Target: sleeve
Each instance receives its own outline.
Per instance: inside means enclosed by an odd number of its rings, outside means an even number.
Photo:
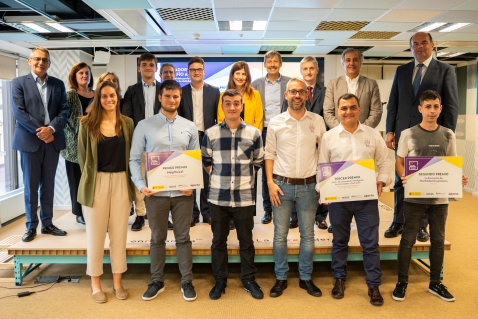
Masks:
[[[219,98],[217,110],[217,124],[218,124],[224,121],[225,115],[222,108],[222,98],[223,94],[222,92]]]
[[[409,155],[408,144],[410,143],[408,143],[410,136],[409,132],[411,131],[409,129],[405,129],[407,130],[402,131],[400,138],[400,143],[398,144],[396,154],[401,157],[404,158]]]
[[[458,113],[458,94],[457,81],[455,71],[453,67],[447,65],[447,69],[443,81],[442,88],[442,103],[443,107],[441,116],[442,118],[442,126],[451,129],[454,133],[456,128]]]
[[[62,81],[58,80],[58,85],[62,86],[61,87],[61,94],[60,101],[59,110],[56,116],[52,119],[51,120],[49,126],[53,127],[55,132],[58,132],[64,129],[64,127],[67,121],[70,110],[70,109],[66,96],[66,92],[64,83]]]
[[[336,119],[335,114],[335,109],[334,90],[332,80],[327,84],[323,107],[324,117],[324,119],[327,125],[330,129],[339,125],[340,122]]]
[[[78,107],[79,107],[77,99],[78,99],[76,91],[72,90],[70,90],[66,92],[67,100],[69,104],[70,108],[70,110],[67,121],[64,128],[65,134],[74,135],[76,132],[78,128],[79,122],[78,118],[77,118],[79,115],[77,111]]]
[[[330,162],[330,150],[327,143],[327,133],[325,133],[322,137],[319,146],[318,151],[319,149],[318,163],[326,163]],[[317,169],[317,175],[316,179],[317,179],[316,187],[316,191],[320,191],[319,176],[319,172]]]
[[[375,158],[374,158],[377,169],[378,167],[378,172],[377,181],[380,181],[388,185],[392,182],[392,178],[393,164],[391,159],[389,156],[389,152],[385,142],[379,132],[374,130],[376,147],[375,152]]]
[[[268,126],[266,139],[265,154],[264,159],[269,160],[275,160],[277,152],[277,139],[274,125],[272,119],[270,123],[269,121],[269,126]]]
[[[129,164],[131,175],[131,179],[139,191],[140,189],[147,186],[142,174],[141,169],[141,159],[142,155],[145,150],[146,142],[144,133],[143,122],[139,122],[137,126],[133,133],[132,143],[131,146]]]
[[[450,130],[448,133],[449,135],[449,139],[448,148],[446,152],[447,156],[457,156],[456,143],[456,137],[454,133]]]
[[[79,128],[78,147],[78,161],[80,168],[82,172],[86,161],[86,150],[88,135],[87,131],[84,126],[80,124]]]
[[[219,108],[218,105],[220,100],[220,96],[221,94],[219,88],[216,87],[215,90],[216,95],[215,93],[214,109],[217,114]],[[216,122],[216,124],[218,123],[220,122]]]
[[[12,110],[16,121],[29,132],[36,135],[36,129],[43,126],[43,125],[29,114],[26,109],[24,97],[24,90],[23,86],[17,78],[12,81]]]
[[[373,128],[377,127],[380,122],[382,116],[383,110],[380,95],[379,87],[376,81],[374,80],[369,80],[372,84],[372,93],[370,107],[369,114],[368,118],[364,121],[364,124],[368,126]]]
[[[261,132],[257,129],[255,133],[254,140],[253,165],[254,164],[255,171],[257,171],[263,166],[264,156],[265,152],[264,151],[263,143],[262,139]]]
[[[130,86],[126,91],[124,96],[123,101],[122,111],[123,115],[127,116],[132,119],[133,119],[133,100],[132,102],[133,97],[132,92],[133,94],[133,86]]]
[[[254,125],[258,130],[262,132],[263,128],[263,120],[264,112],[261,97],[259,92],[255,90],[253,92],[253,100],[252,107],[254,110]]]
[[[210,136],[209,138],[210,129],[206,130],[206,131],[202,140],[202,144],[201,148],[203,167],[208,167],[212,166],[213,162],[212,154],[213,152],[211,145]]]
[[[396,120],[399,101],[398,80],[398,74],[401,67],[398,67],[395,73],[394,79],[392,85],[389,98],[387,105],[386,124],[386,133],[395,133]]]
[[[188,147],[188,150],[200,150],[201,148],[200,146],[198,132],[195,125],[191,122],[189,123],[193,126],[190,128],[191,134],[191,136]]]

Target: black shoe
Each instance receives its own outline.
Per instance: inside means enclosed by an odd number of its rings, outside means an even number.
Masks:
[[[234,221],[232,218],[229,222],[229,228],[230,230],[234,230],[236,228],[234,222]]]
[[[22,241],[25,242],[29,242],[33,240],[36,236],[36,229],[28,229],[22,237]]]
[[[392,299],[398,301],[403,301],[405,298],[406,291],[408,283],[406,283],[398,282],[392,294]]]
[[[264,216],[262,217],[261,222],[263,224],[269,224],[272,220],[272,211],[270,210],[265,210],[264,212]]]
[[[226,283],[225,283],[218,281],[217,280],[214,286],[211,290],[209,294],[210,299],[213,300],[217,300],[223,295],[221,294],[225,294]]]
[[[345,285],[345,281],[341,279],[336,279],[334,286],[331,292],[332,297],[335,299],[342,299],[344,296]]]
[[[316,224],[319,229],[323,229],[324,230],[328,228],[327,222],[324,220],[319,220],[315,222],[317,223]]]
[[[251,296],[255,299],[262,299],[264,298],[264,294],[260,287],[257,283],[256,281],[250,281],[244,283],[244,289],[251,294]]]
[[[430,282],[428,291],[442,299],[442,300],[450,302],[455,300],[454,296],[449,293],[446,286],[445,286],[440,282]]]
[[[144,216],[137,216],[134,222],[131,227],[131,230],[134,231],[138,231],[142,230],[143,225],[144,227],[145,221]]]
[[[299,280],[299,287],[306,290],[308,294],[314,296],[314,297],[318,297],[322,296],[322,292],[321,291],[312,281],[313,280]]]
[[[293,229],[298,227],[298,220],[296,219],[291,219],[290,222],[290,227],[288,228]]]
[[[173,225],[168,219],[168,230],[173,230]]]
[[[276,281],[275,285],[271,288],[270,293],[270,297],[274,297],[273,298],[281,296],[283,293],[283,289],[284,291],[287,287],[287,280],[276,280]]]
[[[384,237],[389,238],[394,238],[403,233],[404,227],[403,229],[403,224],[399,223],[392,222],[392,223],[389,228],[385,231],[384,236]]]
[[[155,299],[159,293],[163,292],[165,288],[164,287],[164,283],[162,282],[153,281],[152,283],[148,285],[148,288],[144,294],[143,293],[142,299],[147,301],[150,300]]]
[[[52,224],[50,225],[42,228],[41,231],[42,234],[50,234],[56,236],[63,236],[67,235],[67,232],[62,230]]]
[[[198,222],[199,224],[199,218],[192,218],[191,222],[190,227],[194,227]]]
[[[332,227],[332,223],[330,226],[329,224],[328,230],[327,228],[328,233],[333,233]]]
[[[76,216],[76,222],[81,224],[84,225],[86,224],[83,216]]]
[[[182,283],[182,287],[181,290],[183,297],[184,300],[188,301],[192,301],[196,300],[197,296],[197,295],[191,281],[186,281]]]
[[[368,289],[368,295],[370,298],[370,303],[375,306],[382,306],[384,302],[378,286],[374,286],[374,287]]]
[[[203,222],[204,224],[208,224],[211,225],[211,221],[210,218],[203,218]]]
[[[417,240],[421,242],[426,242],[428,241],[430,237],[428,232],[427,231],[426,227],[420,227],[420,228],[417,234]]]
[[[133,203],[131,206],[130,212],[130,216],[133,216],[135,212],[134,205]]]

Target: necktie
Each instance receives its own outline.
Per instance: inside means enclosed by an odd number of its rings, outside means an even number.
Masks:
[[[417,65],[418,69],[413,82],[413,87],[414,95],[416,96],[420,86],[422,75],[422,70],[423,64],[421,63]]]
[[[308,86],[307,91],[308,99],[311,104],[312,102],[312,88],[313,90],[312,86]]]

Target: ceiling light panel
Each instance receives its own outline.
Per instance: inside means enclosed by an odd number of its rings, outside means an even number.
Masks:
[[[439,32],[451,32],[464,27],[470,25],[470,23],[456,23],[450,26],[440,30]]]
[[[58,23],[45,23],[49,26],[61,32],[74,32],[73,30]]]
[[[51,31],[44,28],[34,23],[21,23],[25,26],[40,33],[50,33]]]
[[[229,22],[230,30],[235,31],[241,31],[242,29],[242,21],[231,21]]]
[[[424,25],[417,27],[418,30],[416,31],[421,32],[428,32],[436,29],[446,24],[445,22],[437,22],[433,23],[426,23],[426,25]]]

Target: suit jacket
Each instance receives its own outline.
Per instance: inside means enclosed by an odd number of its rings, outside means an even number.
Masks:
[[[87,128],[80,124],[79,130],[78,147],[78,155],[79,165],[82,172],[78,190],[77,201],[81,204],[89,207],[93,207],[96,182],[97,171],[98,165],[98,156],[97,152],[98,146],[97,141],[90,136]],[[134,202],[135,194],[135,189],[130,177],[129,162],[131,143],[134,127],[133,121],[127,117],[123,117],[123,124],[122,129],[125,140],[125,160],[126,166],[125,177],[127,180],[129,200]]]
[[[204,82],[203,91],[203,108],[204,130],[206,130],[216,124],[217,111],[220,94],[219,88],[208,84]],[[194,122],[193,114],[194,116],[193,107],[192,92],[191,83],[182,88],[182,95],[180,105],[178,110],[178,114],[183,117],[189,120]]]
[[[383,110],[381,102],[379,88],[377,82],[359,74],[357,89],[355,95],[358,97],[361,110],[359,118],[360,123],[362,123],[370,127],[375,128],[380,122]],[[323,107],[324,109],[324,119],[328,127],[332,128],[340,124],[340,119],[336,112],[338,105],[338,101],[339,97],[349,92],[346,80],[346,75],[330,80],[327,86]]]
[[[255,90],[259,91],[261,98],[264,111],[264,120],[265,118],[265,110],[266,106],[265,99],[265,86],[266,76],[264,76],[252,82],[251,85]],[[281,112],[283,112],[283,110],[287,110],[288,104],[286,99],[285,98],[284,93],[287,89],[287,84],[290,79],[291,78],[286,76],[282,75],[281,74],[280,85],[281,85],[280,92],[280,98]]]
[[[422,120],[422,115],[418,112],[419,97],[424,90],[433,90],[440,93],[443,109],[437,123],[454,131],[455,132],[458,114],[458,95],[457,82],[454,68],[447,64],[432,59],[422,80],[416,96],[414,97],[412,79],[415,66],[414,61],[398,67],[395,74],[387,107],[386,130],[387,133],[391,132],[395,134],[396,144],[399,141],[400,135],[403,130],[419,124]]]
[[[143,90],[143,82],[141,81],[133,85],[129,86],[124,96],[123,101],[122,110],[122,114],[127,116],[133,119],[135,128],[140,120],[145,119],[145,100]],[[156,97],[155,104],[153,109],[153,113],[156,114],[159,112],[161,105],[158,98],[160,86],[160,82],[156,81],[155,85],[156,89]]]
[[[313,90],[312,102],[311,104],[307,98],[306,103],[306,108],[307,110],[322,116],[323,117],[324,116],[323,107],[325,92],[325,88],[320,85],[321,84],[316,83]],[[284,103],[282,106],[281,112],[282,112],[286,111],[288,107],[288,103]]]
[[[14,116],[16,120],[12,149],[25,152],[33,152],[37,151],[43,141],[36,136],[36,130],[41,127],[44,127],[45,115],[45,109],[33,75],[30,73],[12,80],[12,108]],[[64,132],[63,130],[69,114],[69,107],[66,96],[65,86],[63,81],[49,75],[47,83],[47,91],[48,111],[50,122],[48,126],[52,126],[55,130],[53,145],[58,152],[66,147]]]

